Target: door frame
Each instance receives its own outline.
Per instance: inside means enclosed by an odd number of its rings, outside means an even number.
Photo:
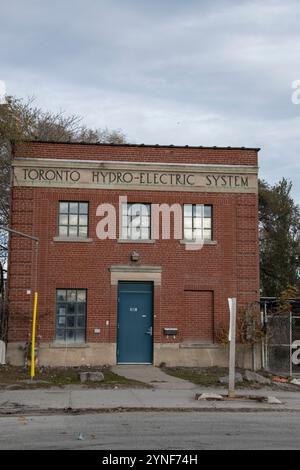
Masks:
[[[155,319],[154,310],[154,281],[145,281],[141,280],[137,281],[133,280],[126,280],[128,279],[123,280],[119,279],[117,285],[117,316],[116,329],[117,327],[116,336],[116,364],[125,365],[153,365],[154,361],[154,317]],[[152,309],[151,307],[152,330],[151,353],[151,362],[119,362],[118,343],[119,345],[119,326],[118,328],[119,322],[120,307],[119,296],[119,287],[121,283],[134,284],[140,283],[144,283],[151,284],[152,288],[151,297]]]

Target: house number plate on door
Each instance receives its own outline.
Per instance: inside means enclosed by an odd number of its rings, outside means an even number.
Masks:
[[[132,312],[137,312],[138,310],[138,308],[136,307],[130,307],[129,311],[130,310]]]

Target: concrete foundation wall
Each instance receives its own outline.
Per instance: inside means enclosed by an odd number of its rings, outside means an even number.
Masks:
[[[116,343],[87,343],[83,345],[78,345],[66,347],[51,343],[41,343],[38,355],[38,365],[51,366],[72,366],[89,365],[93,366],[102,365],[116,365]],[[154,344],[154,365],[158,366],[162,363],[170,367],[180,366],[189,367],[209,367],[213,366],[228,367],[228,348],[221,346],[187,346],[180,344]],[[6,362],[10,364],[19,366],[24,364],[24,343],[18,342],[12,342],[8,344],[7,351]],[[236,358],[236,363],[237,367],[252,369],[253,365],[253,355],[251,347],[241,345],[237,347]],[[261,354],[260,347],[256,346],[256,368],[261,369]]]
[[[227,367],[229,363],[229,351],[228,347],[215,345],[207,347],[203,346],[199,346],[171,345],[160,344],[155,345],[154,364],[158,366],[162,363],[170,367],[182,366],[187,367],[213,367],[211,366]],[[236,353],[236,366],[242,368],[249,369],[253,369],[253,354],[252,347],[242,345],[238,345]],[[261,350],[257,345],[255,353],[255,369],[261,369]]]
[[[49,343],[41,343],[38,355],[38,365],[49,366],[61,366],[102,365],[114,365],[116,362],[116,343],[87,343],[83,345],[78,345],[66,347]],[[24,365],[24,350],[22,350],[24,343],[8,343],[6,362],[15,365]]]

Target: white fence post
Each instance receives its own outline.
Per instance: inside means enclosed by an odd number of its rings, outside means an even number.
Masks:
[[[229,307],[230,313],[230,319],[229,340],[230,344],[229,357],[229,380],[228,397],[235,397],[235,360],[236,338],[236,298],[228,298]]]

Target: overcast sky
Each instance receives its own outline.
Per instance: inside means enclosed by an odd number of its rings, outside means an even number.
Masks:
[[[6,93],[24,97],[35,95],[38,105],[55,111],[59,109],[82,115],[86,124],[92,127],[121,128],[131,143],[146,143],[261,147],[260,158],[260,176],[272,183],[285,176],[293,180],[295,200],[300,204],[300,105],[292,102],[292,83],[300,78],[300,0],[294,0],[105,0],[2,0],[0,12],[0,79],[6,83]]]

